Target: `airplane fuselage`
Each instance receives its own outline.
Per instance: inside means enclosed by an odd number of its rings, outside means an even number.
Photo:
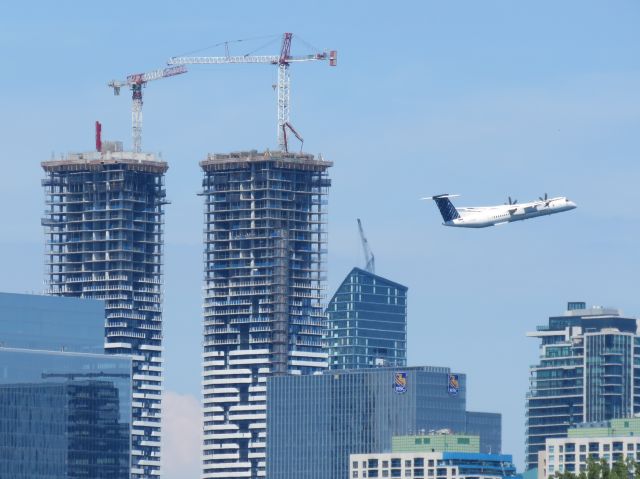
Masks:
[[[576,204],[565,197],[558,197],[545,200],[531,202],[520,204],[511,204],[483,207],[463,207],[457,208],[459,217],[443,222],[445,226],[475,228],[481,228],[503,224],[567,211],[576,208]]]

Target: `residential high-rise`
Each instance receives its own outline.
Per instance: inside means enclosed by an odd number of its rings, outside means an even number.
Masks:
[[[569,304],[567,312],[560,316],[550,317],[547,325],[541,326],[527,336],[540,339],[540,362],[530,368],[530,388],[526,402],[526,470],[538,467],[538,453],[545,448],[545,439],[566,437],[567,430],[578,423],[600,421],[628,417],[640,411],[640,390],[635,389],[633,384],[640,380],[640,338],[638,334],[638,323],[636,319],[623,317],[618,310],[598,307],[586,308],[586,303],[574,302]]]
[[[407,318],[407,287],[360,268],[353,268],[336,291],[327,308],[328,326],[326,339],[328,348],[330,369],[354,369],[381,366],[406,366]]]
[[[105,349],[108,354],[132,354],[134,372],[132,413],[133,420],[132,437],[133,464],[132,478],[148,478],[160,475],[162,364],[162,270],[164,206],[166,202],[163,176],[169,167],[150,153],[123,152],[121,143],[105,142],[101,151],[71,154],[65,158],[41,163],[47,177],[42,182],[45,189],[47,207],[42,223],[45,227],[47,251],[48,294],[101,299],[106,303]]]
[[[129,356],[104,355],[104,305],[102,301],[21,294],[0,293],[0,477],[15,479],[130,479],[131,457],[131,407],[132,361]]]
[[[266,406],[266,382],[269,375],[296,374],[311,374],[327,369],[327,355],[321,342],[326,323],[322,298],[326,246],[325,205],[329,186],[328,169],[333,163],[309,154],[274,151],[254,151],[226,154],[213,154],[200,163],[204,173],[203,185],[205,230],[204,339],[204,419],[203,478],[256,478],[265,476]]]
[[[394,436],[425,434],[431,431],[445,429],[454,433],[479,435],[479,451],[483,453],[499,453],[501,449],[501,415],[485,413],[484,422],[472,421],[470,429],[468,416],[478,414],[466,410],[467,383],[465,375],[452,372],[449,368],[424,366],[400,368],[373,368],[353,370],[330,371],[317,375],[272,377],[268,379],[267,406],[269,413],[267,420],[267,478],[272,479],[342,479],[349,476],[349,454],[382,453],[392,451]]]

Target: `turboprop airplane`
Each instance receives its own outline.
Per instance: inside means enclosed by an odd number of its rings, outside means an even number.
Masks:
[[[478,207],[468,207],[456,208],[449,199],[460,195],[442,194],[424,198],[425,200],[433,199],[439,209],[444,221],[443,225],[457,227],[480,228],[504,224],[515,221],[553,214],[575,209],[577,205],[565,197],[548,198],[546,192],[544,197],[540,197],[538,201],[518,204],[517,200],[513,200],[509,197],[508,202],[503,205]]]

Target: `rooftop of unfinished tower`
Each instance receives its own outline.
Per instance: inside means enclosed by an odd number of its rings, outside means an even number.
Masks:
[[[281,163],[283,167],[293,168],[308,169],[322,171],[329,167],[333,166],[333,162],[325,160],[320,154],[316,157],[312,154],[301,152],[287,152],[279,150],[267,150],[261,152],[254,150],[225,153],[209,153],[204,161],[200,161],[200,166],[205,170],[212,170],[239,167],[248,163],[256,163],[269,161]]]
[[[47,172],[67,172],[83,170],[101,170],[108,166],[114,166],[118,165],[123,166],[130,170],[162,174],[168,170],[168,164],[164,161],[158,158],[154,153],[142,152],[124,151],[122,142],[114,141],[104,141],[100,151],[74,152],[60,158],[41,162],[42,168]]]

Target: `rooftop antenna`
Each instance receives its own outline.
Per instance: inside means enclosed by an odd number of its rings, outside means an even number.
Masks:
[[[365,236],[362,225],[361,220],[358,218],[357,220],[359,232],[363,249],[365,260],[365,270],[375,275],[375,258],[369,246],[367,238]]]

